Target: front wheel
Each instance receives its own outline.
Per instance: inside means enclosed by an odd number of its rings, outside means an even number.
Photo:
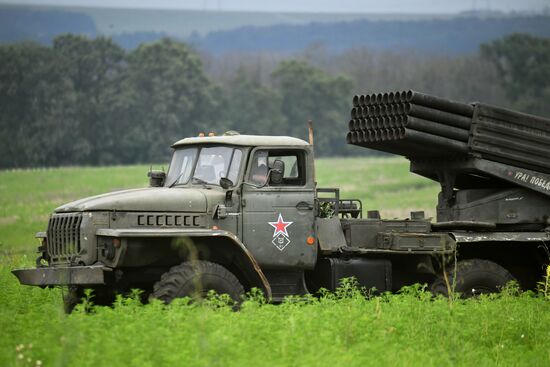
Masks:
[[[185,262],[179,265],[172,267],[169,271],[162,275],[161,279],[154,285],[152,297],[160,300],[167,304],[171,303],[174,299],[178,298],[189,297],[197,299],[201,299],[206,297],[208,291],[213,290],[219,294],[228,294],[234,301],[239,302],[244,293],[244,289],[237,277],[221,265],[207,261],[193,261],[191,262]]]
[[[507,283],[516,280],[505,268],[489,260],[473,259],[459,261],[457,264],[455,279],[454,269],[448,272],[447,277],[450,286],[453,287],[453,280],[455,283],[455,291],[459,293],[466,298],[473,297],[481,294],[496,293],[500,291]],[[444,277],[440,276],[434,280],[430,287],[432,293],[436,295],[440,294],[444,295],[448,295],[448,287]]]

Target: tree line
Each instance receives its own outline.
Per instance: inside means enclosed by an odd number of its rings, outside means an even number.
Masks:
[[[306,138],[306,121],[313,120],[316,128],[316,153],[320,156],[380,153],[346,145],[344,140],[352,96],[357,93],[410,88],[465,101],[481,100],[550,116],[547,101],[550,94],[550,40],[524,35],[514,35],[483,45],[478,55],[461,57],[428,57],[399,53],[378,53],[363,49],[355,49],[339,54],[332,54],[315,45],[292,57],[278,55],[242,54],[217,58],[199,53],[187,45],[167,38],[144,44],[127,52],[107,37],[90,38],[67,34],[55,38],[51,47],[27,42],[0,46],[0,168],[70,165],[101,165],[168,161],[171,143],[183,137],[213,131],[220,133],[230,129],[249,134],[289,135]]]

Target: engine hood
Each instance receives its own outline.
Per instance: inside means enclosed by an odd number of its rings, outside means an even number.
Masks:
[[[55,209],[55,212],[98,211],[167,211],[206,212],[207,208],[207,200],[203,190],[186,188],[144,188],[138,189],[119,191],[90,197],[71,202],[63,205]]]

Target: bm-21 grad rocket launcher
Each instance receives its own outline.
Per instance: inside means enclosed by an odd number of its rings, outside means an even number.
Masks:
[[[185,296],[203,298],[210,290],[227,294],[238,303],[244,293],[259,288],[269,301],[280,302],[287,296],[337,289],[343,278],[354,277],[360,286],[380,292],[395,291],[415,283],[428,284],[434,293],[460,292],[465,297],[498,291],[513,279],[524,289],[535,289],[549,263],[550,171],[550,120],[479,103],[464,104],[411,91],[357,96],[353,99],[352,119],[349,123],[348,143],[405,156],[411,161],[411,171],[436,181],[441,185],[435,222],[420,212],[412,212],[409,219],[383,219],[377,210],[369,210],[364,218],[361,200],[340,197],[340,188],[318,188],[315,172],[312,128],[309,142],[292,137],[241,135],[233,131],[218,136],[204,133],[176,141],[169,170],[149,172],[150,188],[108,193],[71,202],[54,209],[45,230],[36,234],[41,241],[35,267],[12,270],[22,284],[43,287],[66,286],[65,309],[70,312],[88,288],[93,290],[95,304],[111,304],[117,293],[125,294],[138,287],[146,296],[168,303]]]
[[[350,144],[404,156],[410,160],[410,171],[441,183],[436,219],[432,226],[433,231],[450,231],[457,244],[458,251],[463,258],[498,257],[498,262],[508,269],[519,268],[524,259],[538,257],[542,261],[548,261],[548,250],[545,243],[549,238],[548,234],[550,217],[550,119],[527,114],[482,103],[461,103],[413,91],[398,91],[354,96],[346,140]],[[531,284],[536,278],[525,274]],[[478,246],[461,246],[467,243],[478,243]],[[533,262],[533,269],[541,266]],[[536,244],[537,250],[528,244]]]

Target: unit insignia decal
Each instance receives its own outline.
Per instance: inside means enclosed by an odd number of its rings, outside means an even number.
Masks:
[[[287,227],[291,225],[294,222],[285,222],[283,218],[281,213],[279,213],[277,222],[268,222],[274,229],[273,237],[272,242],[275,247],[281,251],[283,251],[290,243],[289,235],[287,231]]]

